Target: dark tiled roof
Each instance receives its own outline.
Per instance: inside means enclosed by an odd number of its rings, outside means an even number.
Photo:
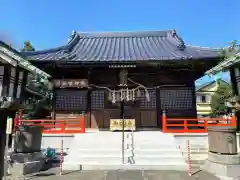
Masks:
[[[87,33],[80,33],[74,32],[68,44],[64,46],[58,48],[40,51],[30,52],[25,52],[24,55],[29,56],[32,60],[51,61],[61,60],[78,61],[91,61],[95,62],[100,61],[130,61],[153,60],[171,60],[190,59],[217,58],[218,54],[217,50],[208,48],[198,47],[187,45],[184,42],[177,34],[173,29],[169,31],[154,31],[132,32]]]

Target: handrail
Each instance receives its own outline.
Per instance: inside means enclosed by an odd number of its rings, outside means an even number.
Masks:
[[[223,126],[225,127],[230,126],[235,127],[237,126],[237,122],[236,117],[234,114],[232,117],[222,118],[221,117],[217,118],[167,118],[165,112],[163,112],[162,115],[162,132],[167,133],[204,133],[208,131],[208,127],[213,126]]]
[[[14,129],[16,129],[21,124],[29,126],[42,126],[43,128],[43,133],[46,134],[59,134],[80,133],[85,133],[85,116],[81,116],[80,118],[72,119],[63,119],[59,120],[59,119],[54,120],[44,119],[23,120],[15,118],[15,119],[17,122],[18,123],[14,122]]]

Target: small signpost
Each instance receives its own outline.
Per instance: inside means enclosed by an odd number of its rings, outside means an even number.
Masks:
[[[7,180],[8,162],[8,149],[9,135],[12,134],[12,122],[13,122],[12,118],[8,117],[7,118],[6,133],[6,142],[5,147],[4,162],[4,180]]]

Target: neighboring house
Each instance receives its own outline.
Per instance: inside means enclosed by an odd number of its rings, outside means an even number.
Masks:
[[[240,46],[233,55],[223,61],[222,61],[216,66],[204,73],[207,75],[214,75],[219,72],[224,71],[229,71],[230,73],[231,80],[233,91],[234,94],[239,96],[240,94]]]
[[[222,80],[219,80],[215,81],[211,81],[208,83],[203,85],[196,88],[196,101],[197,113],[198,117],[207,117],[211,115],[211,99],[213,95],[217,90],[219,84],[225,83],[228,84],[228,83]]]

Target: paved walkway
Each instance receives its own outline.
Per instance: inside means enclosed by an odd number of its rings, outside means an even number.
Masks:
[[[57,175],[59,174],[59,170],[57,169],[53,169],[50,171],[42,172],[36,175],[31,177],[21,178],[10,178],[9,176],[9,179],[18,179],[18,180],[22,179],[29,180],[27,179],[38,180],[194,180],[220,180],[220,179],[208,173],[203,171],[199,171],[194,174],[193,176],[189,177],[187,172],[181,171],[150,171],[132,170],[128,170],[106,171],[82,171],[70,172],[66,172],[61,176]]]

